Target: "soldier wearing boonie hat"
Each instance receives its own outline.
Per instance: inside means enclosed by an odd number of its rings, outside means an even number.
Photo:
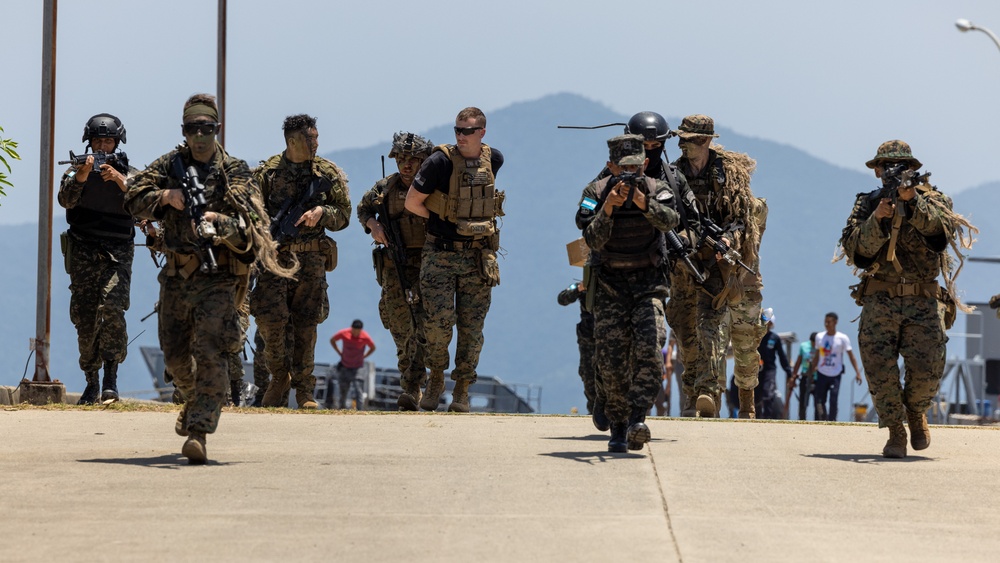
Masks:
[[[422,136],[407,132],[399,132],[393,135],[393,142],[388,156],[396,161],[398,171],[380,180],[363,196],[357,207],[357,214],[360,224],[378,246],[373,252],[377,280],[382,289],[379,304],[380,316],[384,326],[389,330],[397,349],[397,366],[400,372],[402,392],[396,401],[400,410],[417,411],[421,395],[420,390],[426,376],[423,348],[423,321],[425,314],[419,291],[422,248],[426,239],[426,219],[405,209],[405,201],[408,189],[423,162],[433,151],[433,144]],[[394,230],[401,239],[402,250],[393,248],[395,244],[389,238]],[[394,257],[404,253],[406,260],[401,269],[397,268]],[[404,274],[400,280],[400,269]]]
[[[888,428],[890,435],[883,449],[883,457],[899,458],[907,456],[907,423],[913,450],[923,450],[931,445],[926,414],[938,392],[944,371],[947,337],[944,331],[952,326],[957,310],[970,311],[957,297],[954,278],[961,266],[961,255],[953,257],[946,255],[948,248],[970,248],[975,227],[953,210],[951,200],[927,182],[928,174],[917,176],[912,172],[923,166],[913,155],[910,146],[901,140],[891,140],[880,144],[874,158],[865,163],[882,180],[883,188],[858,195],[840,241],[848,265],[864,272],[852,295],[862,308],[858,330],[858,340],[862,362],[881,428]],[[886,166],[903,162],[910,168],[899,175],[886,175]],[[904,358],[907,376],[901,383],[898,363],[900,355]],[[959,265],[953,270],[956,257]]]
[[[734,349],[734,378],[739,391],[741,418],[755,418],[754,397],[760,358],[757,348],[767,328],[761,320],[762,283],[759,272],[758,251],[766,217],[766,206],[763,200],[754,197],[750,188],[750,179],[756,164],[748,155],[724,150],[710,141],[717,136],[712,117],[701,114],[686,116],[674,132],[683,155],[674,163],[686,178],[698,202],[698,213],[725,230],[722,240],[740,253],[742,260],[756,270],[754,275],[717,260],[715,251],[706,247],[698,248],[693,259],[706,276],[706,282],[699,287],[685,269],[674,268],[671,273],[671,298],[667,305],[667,318],[677,338],[685,363],[685,371],[682,377],[685,402],[682,408],[682,416],[717,417],[719,412],[726,383],[726,375],[720,367],[730,338]],[[689,240],[700,240],[698,233],[688,233]]]
[[[649,251],[663,246],[663,233],[679,225],[680,216],[673,208],[674,194],[669,183],[641,175],[646,159],[642,135],[621,135],[608,140],[609,158],[607,165],[613,174],[590,183],[584,190],[575,219],[591,252],[592,282],[587,291],[592,299],[596,333],[603,336],[595,342],[594,364],[596,373],[597,396],[595,400],[594,423],[602,430],[612,430],[607,450],[620,453],[641,449],[652,437],[644,421],[658,390],[662,371],[661,350],[666,340],[662,301],[666,296],[666,281],[661,264],[667,257]],[[622,179],[623,173],[637,174],[628,181]]]

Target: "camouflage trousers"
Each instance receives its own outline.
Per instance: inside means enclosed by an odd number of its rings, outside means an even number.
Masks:
[[[729,310],[726,305],[714,310],[712,296],[701,290],[685,272],[675,269],[671,274],[670,297],[666,304],[666,319],[677,340],[680,356],[685,364],[681,378],[683,394],[688,398],[704,394],[715,396],[725,396],[725,356],[726,352],[725,323]]]
[[[132,240],[116,241],[99,241],[77,237],[71,234],[73,238],[68,257],[71,295],[70,304],[70,318],[78,333],[79,365],[84,372],[94,373],[100,369],[105,361],[120,363],[126,358],[128,339],[125,314],[130,305],[130,285],[134,248]]]
[[[595,360],[595,354],[594,327],[593,323],[579,322],[576,331],[580,358],[578,372],[584,387],[584,393],[587,403],[587,412],[592,414],[594,404],[598,399],[598,395],[594,364]],[[604,402],[603,391],[600,402]]]
[[[224,273],[206,275],[196,271],[188,280],[179,276],[167,276],[162,271],[158,277],[161,284],[158,334],[166,369],[172,376],[174,383],[184,396],[187,406],[189,431],[212,433],[217,427],[222,406],[226,403],[229,393],[229,358],[239,348],[241,331],[237,312],[234,302],[240,280],[235,276]]]
[[[240,346],[238,350],[232,354],[229,360],[229,378],[231,382],[235,382],[242,381],[245,374],[243,362],[245,351],[244,347],[247,340],[247,332],[250,326],[249,317],[249,296],[248,294],[238,309],[238,315],[240,330]]]
[[[253,372],[254,384],[261,390],[265,390],[269,384],[270,378],[270,373],[266,366],[265,355],[266,345],[259,328],[255,331],[254,338],[254,349]],[[286,335],[286,346],[291,347],[292,343],[289,338],[290,335]]]
[[[420,276],[420,289],[426,315],[424,327],[425,347],[425,363],[431,370],[447,370],[450,359],[448,350],[453,334],[453,329],[457,331],[455,366],[451,374],[453,380],[476,381],[478,361],[484,343],[483,330],[485,319],[491,304],[492,288],[481,275],[479,267],[480,249],[451,250],[439,250],[428,242],[423,249]]]
[[[380,281],[382,289],[379,304],[380,317],[384,327],[389,330],[396,347],[397,366],[400,373],[403,387],[418,386],[423,383],[425,375],[423,333],[424,329],[424,309],[419,290],[421,255],[419,251],[408,251],[404,272],[409,286],[415,298],[413,304],[408,304],[393,260],[389,253],[385,252],[384,267]]]
[[[280,278],[269,272],[262,272],[251,296],[251,310],[265,343],[264,356],[268,371],[275,377],[291,374],[291,385],[297,392],[312,394],[315,388],[314,358],[317,335],[317,325],[327,319],[329,308],[324,254],[318,252],[302,252],[297,254],[301,265],[295,279]],[[288,346],[287,332],[291,334],[292,346]]]
[[[595,366],[605,404],[605,413],[613,424],[625,424],[633,410],[644,414],[650,409],[657,394],[662,380],[662,349],[666,341],[666,334],[662,301],[667,292],[663,273],[657,268],[616,271],[604,268],[598,275],[594,300],[595,336]]]
[[[760,287],[746,289],[740,302],[730,306],[724,329],[723,343],[731,341],[734,355],[734,378],[737,387],[741,389],[755,389],[758,384],[758,372],[760,368],[760,358],[758,347],[767,331],[766,324],[761,319],[762,296]],[[723,369],[721,388],[726,389],[725,373]]]
[[[881,428],[906,421],[906,409],[916,413],[923,413],[928,410],[939,389],[945,366],[947,338],[943,318],[944,306],[936,299],[917,296],[891,298],[887,293],[879,292],[865,297],[859,324],[858,337],[861,358]],[[901,384],[897,358],[903,356],[905,375]]]

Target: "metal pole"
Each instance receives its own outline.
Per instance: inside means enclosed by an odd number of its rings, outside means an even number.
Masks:
[[[33,382],[51,382],[49,370],[51,291],[52,235],[51,228],[53,209],[52,196],[53,180],[52,176],[53,162],[56,67],[56,38],[57,0],[44,0],[43,19],[40,148],[39,199],[39,219],[37,269],[36,321],[35,352],[35,370]]]
[[[217,65],[217,98],[221,123],[226,124],[225,112],[226,108],[226,22],[227,0],[218,0]],[[219,134],[219,142],[224,148],[225,140],[226,128],[224,124]]]

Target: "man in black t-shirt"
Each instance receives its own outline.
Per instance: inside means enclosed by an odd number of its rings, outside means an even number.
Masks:
[[[427,218],[427,237],[421,260],[420,290],[427,316],[425,323],[425,361],[431,373],[419,408],[435,411],[444,388],[444,371],[449,365],[449,347],[454,325],[458,332],[455,363],[451,376],[455,383],[450,412],[469,412],[468,388],[477,378],[477,366],[483,343],[483,325],[491,303],[492,287],[499,285],[499,270],[496,258],[499,240],[496,218],[502,214],[503,193],[495,190],[494,179],[504,160],[501,153],[482,143],[486,130],[486,117],[479,108],[469,107],[458,113],[455,126],[456,144],[438,146],[423,163],[407,193],[405,208],[416,215]]]

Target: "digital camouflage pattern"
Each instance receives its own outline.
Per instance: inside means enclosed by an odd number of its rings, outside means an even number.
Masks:
[[[447,370],[450,360],[449,349],[454,327],[458,327],[454,369],[450,372],[453,381],[466,380],[473,384],[477,378],[477,368],[484,341],[483,329],[492,299],[492,287],[482,275],[480,265],[482,249],[440,250],[429,242],[423,249],[420,271],[420,293],[426,315],[424,327],[426,366],[432,370]]]
[[[682,121],[678,129],[673,131],[674,135],[685,138],[704,136],[719,137],[714,131],[714,121],[710,116],[699,114],[686,116]]]
[[[841,241],[848,263],[864,270],[859,298],[862,304],[858,338],[862,361],[881,427],[901,425],[906,419],[906,410],[916,413],[926,412],[939,388],[945,365],[947,339],[944,320],[945,304],[938,298],[944,294],[936,281],[947,258],[945,251],[956,235],[958,224],[952,218],[951,199],[926,184],[917,187],[917,196],[908,203],[900,202],[898,207],[906,209],[906,218],[900,227],[896,251],[902,271],[897,273],[887,258],[890,219],[879,220],[872,214],[878,205],[877,192],[858,194]],[[901,384],[897,361],[901,354],[907,367],[905,379]]]
[[[426,374],[423,339],[425,315],[423,301],[420,296],[420,271],[422,248],[405,248],[406,262],[403,269],[410,290],[415,298],[412,304],[408,303],[394,262],[394,252],[382,245],[374,250],[380,267],[375,274],[382,289],[378,307],[383,326],[389,330],[396,347],[397,367],[401,375],[401,383],[404,389],[411,389],[422,384]],[[357,207],[358,220],[368,234],[367,220],[375,218],[388,230],[387,221],[399,221],[401,216],[406,215],[410,221],[417,221],[426,231],[426,221],[405,210],[403,206],[408,188],[401,180],[397,172],[377,182],[363,197]],[[408,154],[406,148],[423,148],[428,155],[432,147],[427,142],[423,145],[411,141],[409,145],[396,146],[403,142],[393,144],[394,153]],[[385,203],[390,215],[386,218],[380,217],[384,198],[392,200],[394,204]]]
[[[288,199],[295,199],[305,192],[314,177],[324,177],[332,183],[330,191],[319,195],[310,203],[323,208],[322,218],[313,228],[300,225],[298,234],[279,248],[279,263],[289,267],[297,256],[300,268],[294,279],[280,277],[264,270],[259,277],[251,299],[251,310],[265,343],[265,361],[269,371],[276,377],[292,374],[292,386],[298,394],[312,396],[315,387],[314,356],[318,324],[324,321],[329,313],[328,284],[326,280],[326,257],[317,244],[328,239],[325,232],[342,230],[349,224],[351,207],[346,176],[333,162],[318,156],[306,163],[291,163],[283,153],[270,158],[254,171],[254,177],[259,184],[266,211],[272,217],[276,215]],[[292,348],[287,348],[285,337],[288,323],[292,334]]]
[[[87,373],[97,372],[105,362],[121,363],[126,359],[128,338],[125,314],[130,305],[130,286],[134,247],[132,241],[85,239],[69,234],[72,239],[68,258],[71,296],[70,303],[70,319],[77,331],[81,370]]]
[[[577,288],[577,284],[573,284],[568,288],[561,291],[557,297],[557,302],[564,307],[580,300],[580,320],[576,326],[576,330],[579,353],[579,362],[578,373],[584,386],[584,393],[587,403],[587,412],[592,413],[597,394],[594,365],[595,344],[594,337],[594,315],[585,309],[585,293],[581,293]]]
[[[662,301],[667,295],[666,279],[662,265],[655,262],[643,266],[628,268],[609,267],[607,263],[597,268],[594,300],[595,370],[600,381],[597,392],[605,400],[605,414],[613,425],[625,424],[633,411],[644,415],[652,405],[662,380],[662,349],[666,341]],[[616,208],[610,217],[602,210],[604,191],[612,188],[605,179],[589,183],[583,192],[576,216],[576,225],[581,228],[588,247],[599,256],[609,242],[629,239],[635,231],[631,229],[615,228],[615,221],[635,212]],[[657,231],[666,231],[674,228],[680,223],[680,216],[673,208],[675,195],[667,182],[656,180],[646,200],[648,209],[640,214]]]
[[[922,163],[913,156],[910,146],[906,142],[899,140],[891,140],[883,143],[879,146],[875,157],[866,163],[867,168],[873,168],[885,160],[900,160],[909,161],[915,170],[922,167]]]
[[[157,277],[161,285],[158,332],[166,368],[187,402],[187,431],[209,433],[216,431],[221,410],[229,395],[229,357],[239,349],[241,336],[236,303],[239,290],[246,285],[246,274],[233,273],[238,262],[236,250],[241,249],[252,256],[254,238],[246,226],[251,223],[257,224],[262,220],[252,209],[260,207],[259,194],[245,162],[229,156],[219,144],[204,185],[207,209],[220,215],[214,223],[218,234],[214,247],[220,267],[217,273],[205,273],[196,268],[188,277],[168,265]],[[198,247],[190,220],[183,211],[158,205],[162,189],[181,188],[180,180],[172,176],[171,161],[179,153],[185,166],[193,163],[189,148],[182,146],[156,160],[132,180],[125,199],[126,209],[138,218],[159,221],[162,229],[165,251],[169,260],[195,255]]]

